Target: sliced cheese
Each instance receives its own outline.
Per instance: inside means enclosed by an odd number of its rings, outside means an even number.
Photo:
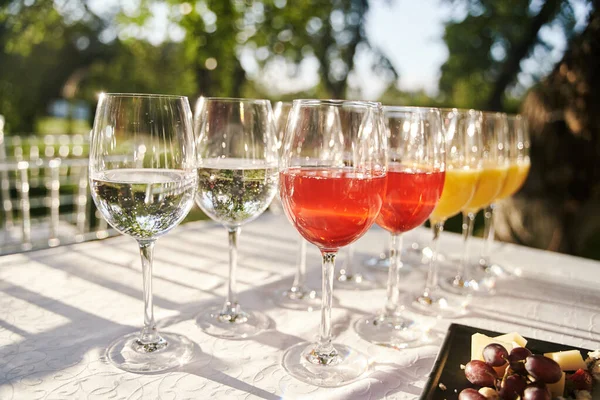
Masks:
[[[495,337],[495,339],[510,343],[517,344],[513,347],[526,347],[527,342],[528,341],[519,334],[515,332],[511,332],[506,334]]]
[[[553,399],[559,397],[563,397],[564,393],[565,381],[565,377],[566,375],[564,371],[561,378],[558,382],[551,384],[546,384],[546,385],[550,392]]]
[[[496,338],[489,337],[480,333],[476,333],[472,335],[471,342],[471,360],[479,360],[484,361],[482,351],[488,344],[495,343],[502,344],[500,345],[504,346],[509,353],[515,347],[512,343],[499,340]]]
[[[567,351],[558,352],[550,353],[545,353],[544,356],[552,359],[559,364],[563,371],[575,371],[581,368],[587,370],[587,366],[578,350],[569,350]]]

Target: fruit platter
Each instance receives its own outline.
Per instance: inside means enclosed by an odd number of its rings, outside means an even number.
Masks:
[[[516,332],[501,333],[452,323],[422,394],[421,399],[502,400],[600,399],[600,387],[597,382],[600,377],[599,357],[600,353],[572,346],[532,339],[527,339]]]

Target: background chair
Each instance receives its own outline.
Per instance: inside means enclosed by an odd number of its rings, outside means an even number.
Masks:
[[[4,254],[85,241],[93,239],[101,239],[116,234],[100,216],[91,198],[88,180],[88,159],[89,141],[82,135],[4,136],[4,119],[0,117],[0,179],[1,213],[0,254]]]

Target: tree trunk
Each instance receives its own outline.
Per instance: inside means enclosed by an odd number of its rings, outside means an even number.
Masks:
[[[551,73],[536,87],[531,90],[524,101],[523,112],[529,121],[531,137],[531,173],[518,198],[500,205],[498,218],[499,226],[498,234],[503,239],[515,239],[525,244],[589,257],[600,258],[598,247],[591,244],[600,239],[600,140],[600,76],[597,72],[600,67],[600,9],[595,1],[595,7],[590,16],[586,29],[572,40],[564,56]],[[514,218],[520,213],[523,218]]]
[[[511,43],[511,50],[502,66],[493,88],[492,93],[488,101],[488,109],[494,111],[501,111],[503,107],[503,100],[504,94],[507,88],[515,79],[520,70],[520,63],[527,55],[536,43],[539,31],[541,27],[552,20],[556,15],[560,9],[563,0],[546,0],[538,14],[533,18],[529,27],[526,33],[519,43]]]

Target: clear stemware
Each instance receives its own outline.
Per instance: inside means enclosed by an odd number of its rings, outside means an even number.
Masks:
[[[179,224],[191,209],[197,184],[191,112],[187,97],[177,96],[133,94],[100,94],[92,131],[90,154],[89,175],[92,197],[101,214],[111,226],[121,233],[133,237],[138,243],[142,263],[144,310],[144,326],[141,332],[131,333],[112,342],[107,351],[107,357],[113,365],[126,371],[140,373],[153,373],[181,366],[189,361],[193,355],[194,344],[187,338],[174,333],[158,332],[153,313],[152,280],[153,252],[156,240]]]
[[[282,307],[291,309],[311,311],[318,309],[321,303],[320,293],[316,290],[309,288],[306,283],[307,279],[307,266],[306,262],[307,256],[307,241],[300,235],[298,235],[298,252],[294,279],[291,287],[282,291],[280,290],[275,293],[275,303]],[[276,130],[278,136],[279,150],[281,151],[284,133],[292,106],[292,102],[277,102],[274,106],[274,118]],[[280,205],[279,196],[275,196]]]
[[[451,317],[463,314],[471,296],[454,295],[440,290],[438,283],[438,243],[446,220],[460,212],[471,200],[476,190],[481,174],[481,132],[482,116],[481,112],[473,110],[442,109],[446,147],[446,172],[444,186],[440,200],[429,218],[433,234],[430,247],[431,251],[431,256],[429,260],[429,268],[424,289],[413,301],[413,307],[423,314],[445,317]]]
[[[282,364],[291,375],[304,382],[319,386],[332,387],[344,385],[359,379],[367,370],[369,364],[366,356],[344,344],[332,343],[332,329],[331,312],[335,262],[336,255],[339,249],[350,244],[365,234],[373,223],[380,210],[386,183],[386,141],[380,126],[380,108],[378,103],[328,100],[295,100],[286,131],[280,167],[281,184],[280,189],[281,199],[289,219],[303,237],[320,249],[322,256],[322,297],[320,333],[317,343],[298,343],[284,353]]]
[[[355,260],[355,247],[354,243],[349,245],[345,249],[345,257],[343,258],[343,262],[338,274],[336,284],[340,289],[351,290],[372,290],[378,287],[377,281],[368,274],[361,272],[361,265]]]
[[[473,232],[475,217],[479,210],[490,205],[499,194],[505,182],[508,170],[508,130],[507,117],[505,113],[482,112],[482,120],[481,142],[482,148],[482,169],[480,179],[474,195],[462,212],[463,216],[463,253],[455,277],[451,279],[447,289],[455,293],[468,294],[482,294],[493,293],[495,289],[496,277],[481,268],[470,268],[470,244]]]
[[[494,241],[494,211],[496,207],[496,202],[510,197],[517,193],[526,181],[530,168],[530,160],[529,155],[530,141],[527,121],[522,115],[507,115],[508,131],[508,141],[509,145],[508,152],[509,163],[507,176],[503,187],[493,203],[485,209],[484,216],[484,246],[480,258],[479,265],[487,271],[498,277],[505,278],[513,276],[513,272],[505,267],[491,261],[490,256],[491,248]]]
[[[196,203],[211,219],[222,224],[227,229],[229,240],[229,277],[227,297],[223,305],[200,313],[196,319],[197,324],[209,335],[229,339],[242,339],[254,336],[269,328],[270,321],[266,315],[258,311],[243,309],[238,301],[236,280],[237,268],[237,244],[242,225],[246,224],[259,217],[268,207],[276,193],[278,181],[277,142],[273,124],[271,105],[268,100],[217,98],[201,98],[197,105],[195,120],[195,134],[198,159],[198,190],[195,197]]]
[[[400,300],[401,263],[402,234],[419,226],[427,220],[437,204],[443,189],[445,173],[445,146],[442,122],[439,110],[434,108],[402,107],[389,107],[385,106],[383,112],[389,143],[387,186],[381,211],[377,219],[377,224],[390,232],[391,259],[387,285],[387,300],[385,306],[378,314],[365,317],[358,320],[355,325],[356,332],[364,339],[377,344],[398,348],[403,348],[419,344],[426,340],[427,327],[406,316]]]

